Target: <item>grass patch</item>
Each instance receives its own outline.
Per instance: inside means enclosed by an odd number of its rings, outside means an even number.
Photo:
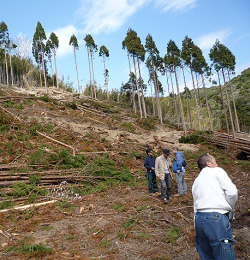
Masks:
[[[167,243],[171,243],[175,242],[178,238],[179,237],[180,229],[179,227],[172,227],[171,229],[167,231],[167,232],[165,240]]]
[[[43,227],[42,228],[43,231],[48,231],[54,228],[53,226],[45,226]]]
[[[110,245],[110,241],[109,241],[106,239],[102,240],[102,241],[99,246],[101,248],[106,248]]]
[[[125,229],[131,227],[132,227],[137,224],[139,223],[139,219],[138,219],[134,217],[133,217],[129,219],[124,221],[124,222],[121,226]]]
[[[56,206],[58,206],[61,210],[72,211],[76,209],[76,206],[74,204],[70,203],[66,200],[61,201],[63,202],[56,202]]]
[[[140,240],[148,240],[150,237],[150,235],[146,233],[141,233],[139,237]]]
[[[113,209],[117,209],[121,212],[127,211],[126,210],[126,209],[125,205],[120,204],[116,204],[111,207]]]

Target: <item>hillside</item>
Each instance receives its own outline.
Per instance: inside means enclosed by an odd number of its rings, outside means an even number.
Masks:
[[[236,207],[237,219],[232,225],[236,241],[235,248],[237,259],[247,259],[250,255],[250,224],[249,217],[250,204],[249,200],[250,188],[249,181],[250,165],[249,161],[241,161],[230,157],[225,152],[211,145],[180,144],[178,140],[184,133],[167,125],[160,125],[155,118],[141,120],[129,109],[118,103],[94,100],[50,87],[47,97],[42,89],[31,89],[27,90],[18,88],[7,89],[4,85],[0,87],[0,148],[1,152],[0,165],[0,256],[4,259],[35,259],[41,257],[48,259],[171,259],[200,259],[194,245],[193,214],[191,188],[193,181],[199,172],[196,163],[198,156],[207,152],[215,156],[220,166],[226,170],[238,188],[239,198]],[[160,196],[148,196],[147,180],[144,176],[145,169],[143,163],[146,147],[153,147],[155,156],[160,155],[162,148],[171,148],[176,145],[182,150],[188,163],[186,178],[188,189],[188,195],[184,197],[174,197],[166,206],[162,202]],[[172,179],[172,193],[176,195],[177,189],[175,179]],[[29,204],[37,206],[18,209],[12,209]]]

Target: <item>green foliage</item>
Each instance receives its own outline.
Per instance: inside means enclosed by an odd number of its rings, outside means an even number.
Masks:
[[[12,100],[8,100],[8,101],[3,103],[3,107],[7,108],[12,107],[14,106],[15,102]]]
[[[62,149],[58,154],[54,153],[49,155],[48,161],[52,161],[55,165],[56,164],[58,165],[56,166],[62,169],[78,168],[82,168],[86,166],[85,157],[84,155],[77,155],[75,156],[71,155],[69,151],[65,149]]]
[[[104,241],[103,239],[99,246],[101,248],[105,248],[109,246],[111,244],[110,241],[105,238]]]
[[[137,218],[133,217],[129,219],[124,221],[124,222],[121,226],[126,229],[127,228],[133,227],[135,225],[139,223],[139,220]]]
[[[15,108],[19,109],[23,109],[24,107],[22,103],[19,104],[15,106],[17,107]]]
[[[46,95],[44,96],[38,97],[37,99],[47,102],[52,102],[53,100],[49,97]]]
[[[61,210],[72,211],[76,209],[76,206],[72,203],[71,203],[66,200],[61,201],[63,202],[56,202],[56,206],[58,206]]]
[[[180,228],[178,227],[173,226],[169,231],[168,229],[165,240],[168,243],[172,243],[176,241],[178,239],[180,231]]]
[[[54,228],[53,226],[45,226],[43,227],[42,228],[43,231],[48,231]]]
[[[30,174],[29,177],[29,181],[31,184],[32,185],[36,185],[36,182],[40,180],[40,178],[34,174]]]
[[[51,248],[49,248],[45,245],[41,243],[37,244],[27,244],[21,243],[21,245],[17,248],[20,253],[23,254],[32,253],[36,252],[36,254],[34,255],[41,257],[51,253],[54,250]]]
[[[36,163],[40,163],[42,161],[45,151],[40,149],[37,150],[33,153],[31,155],[29,159],[29,164],[31,165],[35,165]]]
[[[150,235],[146,233],[141,233],[139,237],[140,240],[148,240],[150,237]]]
[[[127,129],[132,132],[135,132],[135,127],[132,123],[128,122],[123,122],[120,126],[119,128],[123,128]]]
[[[9,125],[4,125],[0,125],[0,133],[2,133],[7,130],[9,130]],[[1,117],[0,119],[1,120]],[[1,124],[1,122],[0,123]]]
[[[126,209],[125,205],[119,204],[115,204],[110,208],[114,209],[118,209],[121,213],[122,212],[126,211]]]
[[[209,136],[212,134],[208,131],[198,131],[194,133],[191,134],[191,135],[184,137],[183,135],[179,140],[180,143],[199,144],[198,143],[202,144],[206,143],[206,138],[205,140],[204,136]]]
[[[33,136],[37,135],[37,134],[36,130],[41,131],[43,130],[43,126],[39,123],[37,124],[35,124],[30,127],[28,131],[32,134],[30,135],[34,135]]]
[[[65,104],[68,105],[66,106],[74,110],[78,109],[77,108],[77,106],[75,102],[72,102],[70,103]]]
[[[9,208],[13,206],[13,202],[7,201],[4,201],[0,202],[0,210],[3,209]]]
[[[39,188],[34,185],[32,185],[24,183],[17,183],[13,184],[13,196],[16,197],[21,197],[29,195],[31,199],[31,201],[34,197],[35,196],[31,194],[34,193],[36,195],[45,196],[48,192],[48,191],[41,188]]]
[[[150,117],[146,118],[145,118],[138,121],[139,124],[146,130],[153,130],[155,126],[156,123],[154,118],[148,118]]]

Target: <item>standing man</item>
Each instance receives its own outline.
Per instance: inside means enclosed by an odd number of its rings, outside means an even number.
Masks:
[[[175,157],[173,171],[174,172],[176,173],[176,179],[178,195],[177,193],[175,196],[179,196],[183,194],[187,194],[187,186],[185,180],[185,167],[181,166],[184,161],[184,156],[179,150],[176,146],[172,148],[174,155],[175,153]]]
[[[159,190],[156,182],[155,167],[155,157],[153,156],[153,152],[152,148],[147,148],[146,150],[147,156],[144,161],[144,166],[147,170],[147,174],[148,182],[149,193],[152,194],[156,193]]]
[[[193,201],[194,205],[195,223],[196,239],[195,237],[196,248],[199,253],[202,260],[208,259],[225,260],[235,260],[235,255],[233,247],[233,241],[229,218],[229,214],[233,209],[237,199],[237,191],[236,187],[223,169],[218,166],[214,157],[207,154],[203,154],[199,158],[197,162],[201,171],[195,180],[192,187]]]
[[[155,169],[156,176],[160,179],[161,187],[161,194],[164,204],[167,204],[167,199],[171,199],[171,180],[172,176],[170,168],[172,167],[171,159],[169,157],[170,153],[169,149],[163,149],[163,154],[160,156],[156,158]],[[167,186],[167,198],[166,195],[166,184]]]

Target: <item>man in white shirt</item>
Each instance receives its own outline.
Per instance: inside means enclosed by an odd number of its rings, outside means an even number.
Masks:
[[[199,253],[202,260],[212,259],[221,260],[235,260],[235,255],[233,247],[233,241],[230,223],[228,217],[228,213],[232,211],[235,205],[237,198],[237,191],[236,187],[223,169],[218,166],[214,157],[207,154],[205,154],[200,156],[197,162],[201,171],[195,180],[192,187],[193,201],[194,207],[196,239],[195,237],[196,248]]]

